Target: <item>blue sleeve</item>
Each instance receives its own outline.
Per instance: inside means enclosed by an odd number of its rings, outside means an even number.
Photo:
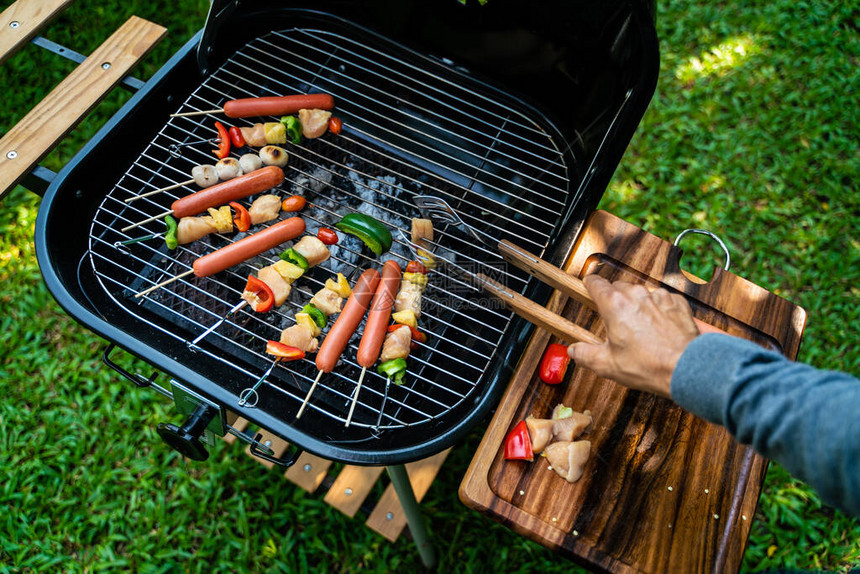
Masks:
[[[790,360],[750,342],[721,334],[703,334],[692,341],[682,355],[672,375],[671,396],[681,407],[707,420],[724,426],[739,442],[750,445],[761,454],[777,461],[793,474],[816,489],[825,501],[856,516],[860,515],[860,380],[840,372],[819,370]]]

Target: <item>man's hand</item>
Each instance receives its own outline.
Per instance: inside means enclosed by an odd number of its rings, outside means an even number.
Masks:
[[[666,397],[670,396],[671,377],[677,362],[689,342],[699,334],[688,303],[681,295],[671,294],[663,288],[650,291],[643,286],[622,282],[611,283],[596,275],[588,275],[584,282],[597,307],[607,330],[607,341],[602,344],[576,343],[569,346],[568,353],[577,364],[593,370],[599,375],[634,389],[647,391]]]

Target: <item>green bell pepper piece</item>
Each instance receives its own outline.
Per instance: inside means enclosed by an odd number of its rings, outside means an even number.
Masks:
[[[403,358],[395,358],[381,363],[377,368],[378,373],[385,376],[397,385],[402,384],[402,380],[406,372],[407,366],[407,361]]]
[[[280,122],[284,125],[292,143],[297,144],[301,143],[302,135],[302,128],[299,120],[294,116],[282,116]]]
[[[298,266],[305,271],[309,269],[309,265],[307,259],[293,248],[290,248],[279,254],[280,259],[293,263]]]
[[[327,325],[328,319],[326,315],[312,304],[306,304],[301,311],[303,313],[307,313],[317,325],[320,329],[324,329]]]
[[[167,247],[171,250],[176,249],[178,245],[178,239],[177,235],[178,225],[177,221],[172,216],[168,215],[164,218],[166,224],[165,241]]]
[[[350,213],[343,217],[335,226],[337,228],[346,233],[354,235],[363,241],[376,255],[380,255],[391,247],[392,241],[392,236],[387,226],[378,220],[368,215],[361,213]]]

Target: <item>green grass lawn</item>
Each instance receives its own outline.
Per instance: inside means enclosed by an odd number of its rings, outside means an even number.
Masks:
[[[309,571],[404,571],[419,568],[419,558],[408,538],[391,544],[364,527],[241,454],[240,446],[216,445],[207,464],[187,463],[162,443],[153,430],[158,422],[179,420],[171,405],[154,392],[137,390],[100,364],[104,342],[70,320],[47,293],[36,263],[32,237],[39,199],[20,188],[0,204],[0,418],[0,571]],[[727,3],[658,1],[661,71],[655,97],[600,206],[666,239],[689,227],[710,228],[732,246],[733,271],[803,306],[810,315],[799,359],[817,366],[860,373],[860,193],[860,104],[860,8],[856,2],[787,0]],[[744,570],[795,569],[844,571],[860,566],[860,523],[823,504],[812,490],[773,463],[769,471],[744,562]],[[481,434],[479,427],[451,455],[423,504],[444,571],[570,572],[570,562],[463,507],[456,491]],[[77,1],[46,31],[46,37],[88,54],[132,12],[169,27],[169,35],[136,74],[146,79],[204,22],[206,0],[154,1]],[[0,111],[2,134],[74,66],[29,46],[0,68],[4,99]],[[44,161],[57,171],[129,96],[118,89]],[[706,277],[720,255],[701,242],[701,257],[684,259],[684,266]],[[149,372],[145,364],[127,361],[126,366]]]

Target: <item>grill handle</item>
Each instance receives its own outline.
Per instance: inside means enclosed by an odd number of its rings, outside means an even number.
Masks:
[[[263,437],[263,435],[258,433],[250,444],[249,449],[253,455],[279,466],[287,468],[294,465],[303,452],[303,449],[296,447],[292,447],[293,453],[288,456],[275,457],[268,454],[259,448],[260,441]]]
[[[218,412],[216,408],[206,403],[201,403],[189,417],[181,428],[171,423],[160,423],[157,427],[158,434],[169,446],[184,456],[196,461],[204,461],[208,459],[209,454],[199,439],[201,435]]]
[[[156,372],[152,373],[148,379],[139,374],[133,374],[127,371],[111,360],[110,356],[116,346],[116,343],[110,343],[106,348],[103,354],[103,362],[110,368],[140,388],[144,388],[152,386],[158,375]]]

